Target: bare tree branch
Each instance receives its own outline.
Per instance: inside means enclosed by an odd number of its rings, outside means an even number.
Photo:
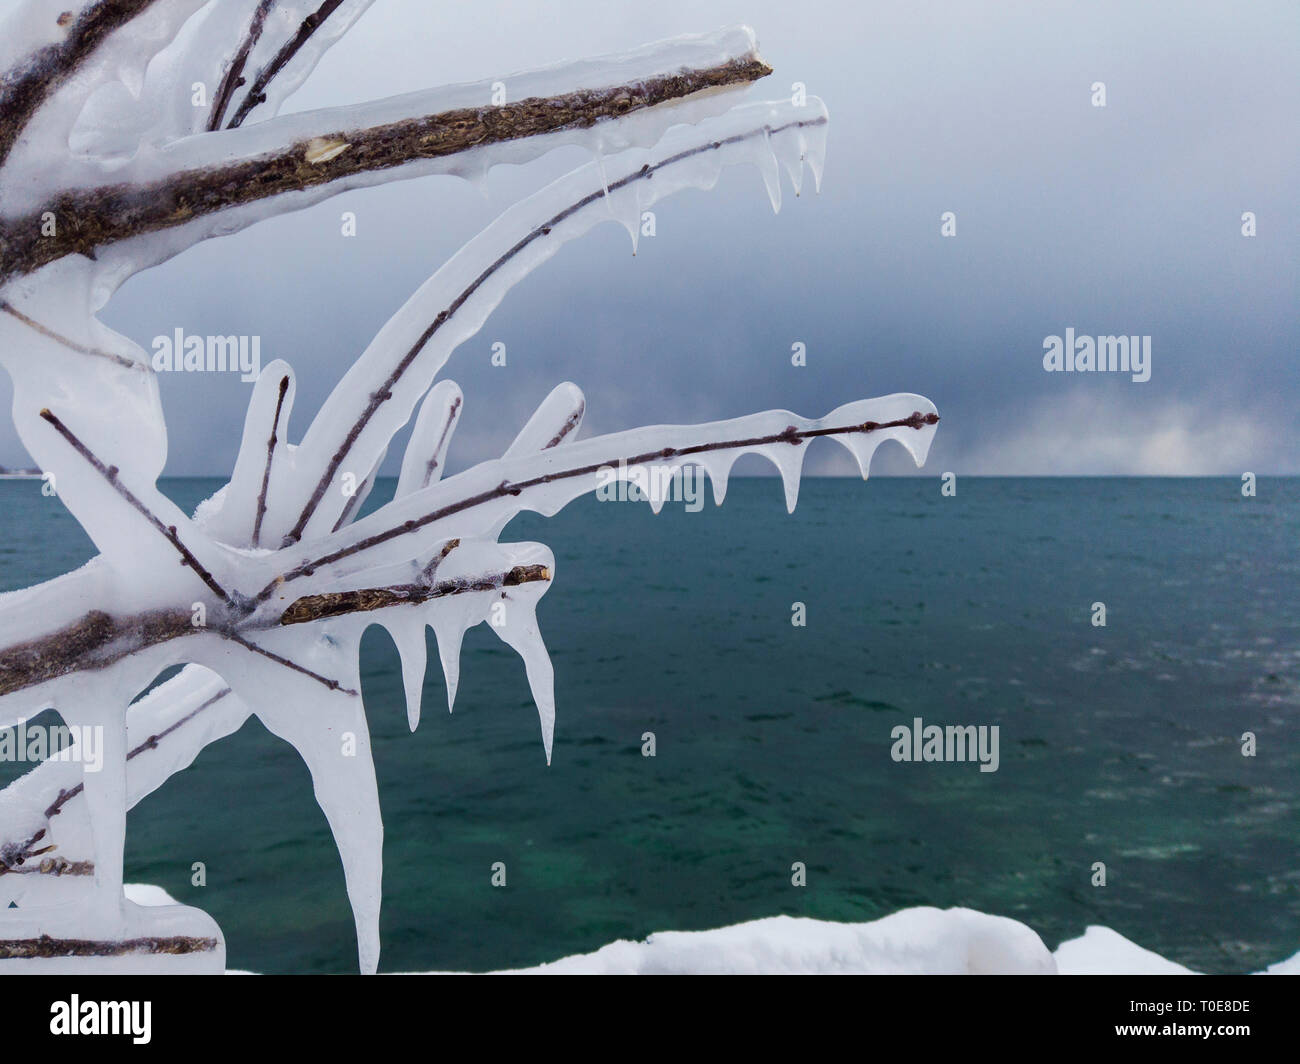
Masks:
[[[0,697],[77,671],[98,670],[112,665],[133,653],[169,640],[203,631],[192,626],[190,610],[159,610],[116,619],[104,610],[92,609],[77,621],[58,630],[0,650]]]

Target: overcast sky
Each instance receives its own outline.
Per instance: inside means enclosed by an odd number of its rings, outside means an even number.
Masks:
[[[612,222],[570,245],[512,292],[479,335],[457,350],[443,373],[464,386],[467,404],[452,454],[453,468],[497,454],[554,384],[573,379],[588,393],[587,435],[641,424],[717,419],[775,406],[817,416],[847,400],[902,390],[930,396],[943,417],[926,474],[1220,474],[1300,472],[1300,316],[1297,311],[1300,204],[1300,5],[1282,2],[874,3],[777,0],[557,0],[551,3],[378,1],[291,101],[290,111],[348,103],[450,82],[476,80],[741,22],[753,25],[775,74],[748,91],[752,98],[786,97],[796,80],[826,100],[832,120],[822,195],[787,196],[774,217],[756,170],[736,167],[710,192],[683,192],[656,205],[657,231],[633,259],[627,232]],[[567,148],[527,166],[494,170],[487,196],[456,178],[428,178],[351,194],[198,247],[128,283],[103,316],[142,345],[171,332],[260,335],[264,362],[282,356],[299,375],[293,438],[388,315],[464,241],[513,201],[589,157]],[[169,474],[229,474],[250,386],[173,373],[160,383],[170,435]],[[1070,328],[1082,335],[1151,335],[1151,378],[1044,372],[1043,338]],[[838,448],[825,445],[808,471],[845,472]],[[905,473],[911,461],[885,447],[874,470]],[[11,429],[0,440],[0,462],[27,461]],[[341,211],[357,213],[358,237],[339,237]],[[507,344],[508,367],[489,366],[493,342]],[[790,366],[792,342],[806,343],[808,366]],[[940,236],[942,212],[955,212],[957,236]],[[1256,213],[1257,236],[1242,236],[1242,212]],[[1092,106],[1093,82],[1105,82],[1106,107]]]

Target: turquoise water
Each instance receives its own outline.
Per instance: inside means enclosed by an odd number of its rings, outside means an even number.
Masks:
[[[378,628],[363,643],[363,679],[386,823],[382,970],[496,968],[529,965],[662,929],[701,929],[779,913],[866,921],[909,905],[962,905],[1022,919],[1052,947],[1098,922],[1195,969],[1252,971],[1300,950],[1300,561],[1300,479],[1261,479],[1258,498],[1243,499],[1235,479],[961,479],[956,498],[941,498],[938,480],[806,480],[796,514],[786,516],[778,481],[736,479],[721,510],[578,501],[556,518],[519,517],[502,538],[542,540],[556,550],[557,576],[538,613],[555,662],[558,711],[554,763],[547,768],[521,662],[482,627],[467,635],[456,714],[449,716],[434,653],[420,731],[407,733],[396,652]],[[227,936],[230,965],[262,971],[353,972],[356,949],[337,856],[298,755],[254,722],[212,747],[129,815],[127,879],[155,883],[215,916]],[[92,549],[75,522],[31,482],[0,482],[0,588],[15,588],[80,565]],[[905,764],[890,760],[891,728],[919,716],[927,723],[1000,726],[1000,770],[981,774],[973,764]],[[219,482],[176,479],[163,488],[188,509]],[[792,602],[807,604],[807,628],[790,625]],[[190,886],[192,862],[207,864],[207,887]],[[1241,756],[1242,732],[1257,734],[1258,757]],[[808,886],[790,886],[792,862],[806,863]],[[490,885],[494,861],[507,863],[508,886]],[[1107,604],[1107,627],[1090,624],[1092,602]],[[640,756],[644,731],[656,733],[657,757]],[[1095,861],[1106,863],[1107,886],[1090,885]]]

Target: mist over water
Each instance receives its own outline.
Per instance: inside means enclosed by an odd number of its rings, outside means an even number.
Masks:
[[[964,905],[1028,922],[1050,947],[1099,923],[1193,969],[1234,972],[1259,969],[1300,949],[1300,750],[1293,741],[1300,707],[1300,567],[1293,544],[1300,519],[1300,479],[1260,479],[1258,498],[1243,499],[1235,479],[959,479],[956,498],[943,498],[934,479],[806,480],[795,515],[789,517],[776,479],[734,479],[723,508],[690,513],[671,501],[657,518],[646,505],[580,500],[555,518],[517,517],[502,538],[543,540],[556,550],[556,578],[538,613],[557,670],[555,762],[548,770],[521,662],[483,626],[467,634],[456,713],[449,717],[432,638],[421,728],[408,734],[397,654],[381,629],[366,635],[362,672],[386,827],[382,970],[502,968],[529,965],[662,929],[705,929],[777,913],[865,921],[911,905]],[[230,966],[269,972],[355,970],[355,941],[338,858],[298,755],[252,721],[129,814],[126,875],[212,913],[227,936]],[[94,552],[82,530],[35,482],[0,482],[0,588],[16,589],[74,568]],[[890,729],[920,717],[926,724],[999,726],[1000,765],[898,763],[890,758]],[[187,510],[220,485],[216,480],[167,480],[163,489]],[[808,887],[790,886],[792,862],[807,864]],[[490,886],[492,862],[506,862],[508,886]],[[1242,757],[1240,736],[1255,732],[1260,756]],[[192,862],[205,862],[208,886],[190,886]],[[641,757],[643,732],[655,732],[657,757]],[[806,604],[807,627],[790,625],[792,603]],[[1107,864],[1107,887],[1090,885],[1095,861]],[[1107,604],[1107,627],[1090,624],[1096,601]],[[392,482],[378,485],[367,510],[392,491]]]

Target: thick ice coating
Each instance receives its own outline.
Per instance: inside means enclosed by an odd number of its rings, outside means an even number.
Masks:
[[[658,87],[663,101],[578,123],[316,182],[311,169],[345,157],[357,132],[447,112],[485,110],[492,83],[456,86],[353,107],[276,117],[281,103],[369,4],[252,0],[80,3],[26,0],[0,24],[0,114],[12,135],[0,136],[0,356],[13,381],[15,429],[100,553],[84,567],[54,580],[0,597],[0,724],[14,724],[55,708],[69,725],[103,730],[103,771],[50,760],[0,794],[0,938],[97,939],[117,943],[144,935],[175,936],[194,970],[222,970],[225,944],[211,919],[185,906],[137,906],[122,894],[125,811],[253,714],[303,756],[340,853],[363,972],[378,969],[383,827],[359,675],[359,641],[372,623],[386,628],[400,652],[407,724],[418,726],[426,668],[425,628],[434,629],[450,709],[456,696],[463,632],[483,622],[519,655],[538,713],[545,760],[553,757],[555,675],[535,614],[556,574],[553,554],[540,543],[499,543],[500,530],[522,509],[549,514],[611,479],[701,465],[722,502],[729,468],[742,453],[759,453],[775,464],[793,510],[806,449],[824,435],[849,448],[865,477],[876,446],[892,438],[923,463],[938,419],[930,401],[909,393],[853,402],[813,420],[780,410],[698,426],[656,426],[579,440],[586,399],[575,384],[559,384],[496,459],[448,478],[443,471],[466,400],[454,382],[436,379],[457,346],[476,333],[512,287],[566,243],[611,220],[637,237],[642,210],[680,188],[711,188],[726,165],[756,165],[775,210],[783,170],[799,192],[805,163],[820,184],[828,115],[820,100],[732,105],[743,80],[673,97],[670,86],[714,69],[764,71],[747,27],[670,41],[624,54],[504,78],[512,101]],[[144,350],[94,316],[126,278],[197,243],[351,188],[437,172],[473,177],[499,162],[525,162],[563,143],[587,146],[594,160],[511,207],[426,281],[363,350],[297,441],[288,438],[297,378],[286,362],[268,364],[252,389],[238,455],[228,484],[187,516],[157,488],[168,445],[157,381]],[[206,204],[175,184],[289,154],[303,182],[263,198]],[[34,251],[27,225],[54,195],[103,211],[66,246]],[[393,501],[357,520],[393,438],[414,417]],[[110,214],[124,203],[150,222],[123,232]],[[150,962],[128,953],[104,962],[110,970],[139,970]],[[151,690],[162,671],[184,668]]]

